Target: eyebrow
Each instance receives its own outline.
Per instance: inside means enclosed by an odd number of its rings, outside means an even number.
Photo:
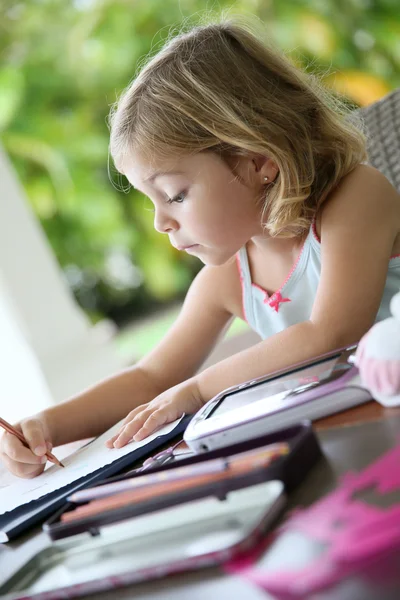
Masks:
[[[180,171],[161,171],[154,173],[149,177],[144,180],[144,182],[148,182],[153,183],[157,177],[168,175],[184,175],[184,173]]]

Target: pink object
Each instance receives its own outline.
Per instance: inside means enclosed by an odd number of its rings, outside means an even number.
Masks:
[[[290,302],[290,298],[283,298],[280,292],[279,291],[269,298],[269,300],[267,296],[263,303],[268,303],[270,307],[274,309],[278,313],[279,309],[281,303]]]
[[[376,400],[385,406],[395,406],[400,405],[400,292],[391,299],[390,308],[393,316],[374,325],[362,339],[358,347],[356,355],[356,363],[359,369],[361,378],[364,384],[370,391]]]
[[[383,583],[398,579],[398,563],[395,559],[400,550],[400,503],[388,509],[370,505],[353,497],[357,493],[373,487],[378,494],[384,495],[400,489],[400,445],[398,445],[359,474],[349,473],[342,478],[341,485],[333,492],[307,509],[296,511],[283,526],[281,532],[296,531],[313,541],[325,546],[318,557],[310,564],[297,570],[284,569],[280,571],[270,572],[233,560],[226,566],[229,571],[246,577],[280,599],[289,599],[307,598],[312,594],[328,588],[347,577],[361,571],[364,578]],[[378,561],[379,568],[374,567]]]

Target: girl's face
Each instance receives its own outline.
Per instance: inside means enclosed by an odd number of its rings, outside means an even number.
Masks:
[[[158,232],[168,234],[171,244],[178,249],[197,256],[205,265],[222,265],[235,255],[237,251],[253,237],[263,234],[261,223],[261,205],[256,201],[262,188],[260,174],[256,175],[257,165],[249,158],[240,158],[235,169],[239,176],[235,176],[225,162],[214,153],[203,152],[196,155],[171,162],[154,163],[151,167],[140,160],[139,156],[133,156],[123,169],[125,175],[133,186],[151,199],[154,206],[154,227]]]

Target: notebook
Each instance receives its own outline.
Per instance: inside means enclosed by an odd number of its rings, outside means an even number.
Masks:
[[[10,541],[34,525],[42,521],[63,504],[67,496],[78,489],[92,485],[115,474],[133,463],[142,459],[184,431],[191,417],[184,417],[167,425],[139,443],[132,441],[122,449],[109,449],[105,447],[105,441],[114,435],[120,427],[120,422],[103,434],[64,459],[65,470],[51,464],[42,475],[32,479],[7,478],[5,484],[0,489],[0,543]]]

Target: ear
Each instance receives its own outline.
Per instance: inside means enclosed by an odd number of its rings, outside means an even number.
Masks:
[[[259,184],[264,185],[273,182],[276,178],[279,172],[279,169],[276,163],[272,158],[260,155],[256,155],[252,157],[253,168],[252,166],[253,173],[257,180]]]
[[[250,187],[258,189],[274,181],[279,173],[279,169],[276,163],[272,158],[253,153],[247,153],[238,157],[234,157],[228,165],[237,178],[244,184]]]

